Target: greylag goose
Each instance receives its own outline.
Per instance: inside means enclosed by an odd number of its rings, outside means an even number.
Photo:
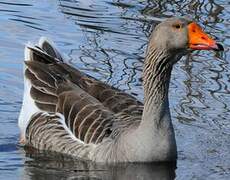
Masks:
[[[64,62],[62,55],[58,52],[53,43],[42,37],[37,45],[27,45],[25,48],[25,64],[24,97],[19,119],[19,124],[21,136],[19,141],[26,146],[31,146],[40,150],[52,151],[61,153],[85,160],[108,163],[119,162],[142,162],[165,161],[174,161],[177,157],[177,150],[173,126],[171,121],[168,97],[168,92],[171,72],[174,64],[184,55],[193,50],[222,50],[222,46],[218,44],[205,33],[202,31],[201,27],[194,22],[185,18],[170,18],[156,26],[150,37],[145,59],[143,71],[144,103],[140,102],[130,95],[122,91],[97,80],[83,73]]]

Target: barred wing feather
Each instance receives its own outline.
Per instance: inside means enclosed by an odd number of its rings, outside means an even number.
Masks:
[[[133,124],[140,121],[143,108],[142,103],[138,101],[133,97],[119,90],[101,82],[83,73],[64,62],[62,57],[50,41],[44,38],[40,41],[39,46],[29,46],[25,48],[28,54],[25,62],[26,66],[25,73],[25,80],[30,82],[29,94],[25,95],[30,97],[41,113],[32,113],[25,133],[29,141],[33,146],[42,148],[47,147],[52,138],[54,140],[60,141],[59,136],[65,137],[64,132],[68,129],[70,137],[74,137],[85,144],[98,144],[108,137],[115,137],[121,131]],[[58,123],[56,113],[63,115],[64,123]],[[56,132],[56,138],[53,137],[54,132]],[[28,111],[28,109],[22,109],[22,111]],[[63,145],[67,142],[63,140]]]

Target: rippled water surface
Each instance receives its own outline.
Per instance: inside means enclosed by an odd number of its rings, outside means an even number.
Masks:
[[[21,0],[7,1],[0,0],[0,179],[116,179],[120,180],[135,179],[181,179],[230,179],[230,53],[229,49],[230,41],[230,2],[223,0],[155,0],[126,0],[122,1],[116,0],[42,0],[38,1],[32,0],[25,1]],[[52,39],[66,56],[70,64],[95,77],[114,86],[124,90],[142,100],[143,96],[141,81],[141,74],[146,43],[152,26],[165,18],[174,15],[189,15],[201,24],[206,32],[216,37],[219,42],[223,43],[225,50],[223,54],[212,52],[195,52],[182,60],[174,67],[170,89],[170,104],[173,122],[175,126],[179,157],[176,165],[166,163],[160,164],[123,164],[107,166],[72,160],[68,158],[53,154],[47,154],[31,150],[25,151],[17,146],[19,131],[17,125],[17,119],[22,101],[23,87],[23,51],[25,43],[29,41],[36,42],[40,36],[46,36]]]

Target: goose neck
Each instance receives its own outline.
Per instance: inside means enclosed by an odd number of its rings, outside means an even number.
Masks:
[[[170,79],[173,64],[174,62],[174,57],[165,51],[160,49],[152,49],[148,51],[148,52],[145,60],[143,74],[144,97],[144,104],[143,121],[151,121],[151,124],[155,125],[160,123],[161,120],[165,118],[161,117],[169,114],[168,92]],[[150,125],[149,122],[146,124]]]
[[[162,50],[158,50],[154,49],[147,54],[144,65],[143,76],[144,96],[144,101],[146,106],[149,106],[149,103],[151,103],[157,104],[161,103],[168,98],[168,92],[171,73],[172,69],[173,61],[173,56],[170,55],[166,52]]]

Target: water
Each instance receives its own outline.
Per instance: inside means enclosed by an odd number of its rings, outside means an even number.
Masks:
[[[229,63],[230,55],[229,47],[230,43],[230,2],[222,0],[188,0],[167,0],[158,1],[150,0],[129,1],[95,0],[64,0],[56,1],[52,0],[30,1],[21,0],[7,1],[0,0],[0,7],[0,149],[0,179],[125,179],[172,179],[176,176],[176,179],[230,179],[230,72],[230,67]],[[69,158],[54,154],[48,154],[29,150],[25,151],[17,146],[19,131],[17,125],[17,119],[22,101],[23,87],[22,71],[23,67],[23,50],[25,43],[29,41],[36,42],[40,36],[46,36],[52,39],[66,56],[70,64],[95,77],[114,86],[124,90],[142,100],[143,96],[141,81],[141,75],[144,53],[151,26],[172,15],[189,15],[202,25],[205,30],[225,46],[225,52],[221,54],[213,52],[196,52],[186,57],[174,67],[170,89],[170,104],[173,122],[175,129],[179,155],[177,165],[165,163],[157,164],[123,164],[107,166],[73,160]]]

